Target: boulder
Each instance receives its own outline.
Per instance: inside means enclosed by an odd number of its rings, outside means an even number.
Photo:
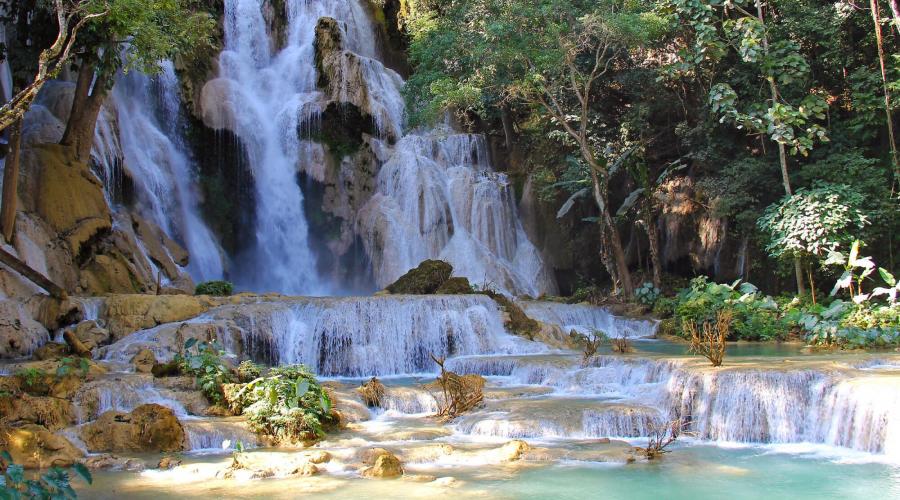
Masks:
[[[12,425],[31,424],[39,425],[43,428],[53,431],[67,427],[77,422],[75,409],[71,402],[65,399],[48,396],[33,396],[26,393],[20,393],[13,396],[0,397],[0,424]]]
[[[109,331],[99,325],[96,321],[90,320],[80,322],[76,325],[68,327],[65,331],[71,331],[74,335],[86,348],[90,350],[107,344],[111,337]]]
[[[181,464],[182,460],[176,457],[170,456],[165,456],[160,459],[156,468],[166,470],[171,469]]]
[[[183,451],[185,447],[185,431],[172,410],[157,404],[145,404],[136,408],[130,413],[111,411],[104,413],[95,421],[81,427],[81,438],[90,452],[170,452]]]
[[[10,300],[0,300],[0,358],[16,358],[28,356],[50,340],[49,331],[42,325],[33,319],[21,302]]]
[[[151,373],[157,362],[156,358],[152,350],[148,349],[143,349],[130,359],[130,363],[134,366],[135,371],[139,373]]]
[[[146,465],[143,460],[132,458],[126,458],[111,454],[103,454],[99,455],[92,455],[82,460],[81,463],[91,470],[106,470],[119,471],[140,472],[146,469]]]
[[[187,264],[187,252],[171,239],[155,224],[133,213],[131,217],[135,234],[140,238],[151,260],[160,268],[170,280],[176,280],[180,275],[176,260],[170,253],[170,249],[174,250],[179,260]]]
[[[368,478],[387,479],[399,477],[403,475],[403,470],[401,462],[396,456],[389,452],[377,455],[372,465],[361,470],[360,473],[363,477]]]
[[[415,268],[409,271],[386,288],[391,294],[433,294],[450,278],[453,268],[449,263],[438,260],[425,260]]]
[[[0,426],[0,448],[9,452],[14,462],[23,466],[28,469],[37,469],[53,467],[67,467],[72,465],[83,456],[82,452],[64,437],[54,434],[43,426],[32,424],[21,425],[23,426],[11,427]]]

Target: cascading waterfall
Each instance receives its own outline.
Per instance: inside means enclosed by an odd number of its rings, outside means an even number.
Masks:
[[[153,221],[167,234],[183,242],[190,255],[188,271],[195,280],[202,281],[221,278],[224,271],[222,253],[213,234],[200,218],[196,189],[195,174],[179,129],[183,123],[180,111],[177,76],[171,62],[163,61],[159,75],[152,79],[138,72],[133,72],[119,77],[113,91],[119,134],[117,138],[111,137],[108,129],[112,129],[105,120],[100,119],[95,137],[94,155],[100,159],[108,191],[116,176],[116,165],[109,163],[116,155],[109,148],[121,147],[121,154],[136,186],[139,203],[138,211]]]
[[[211,316],[231,319],[241,328],[249,355],[260,361],[276,364],[304,363],[320,374],[330,376],[362,376],[433,372],[437,369],[430,356],[454,356],[493,353],[518,353],[535,352],[542,348],[537,344],[506,334],[496,303],[484,296],[448,296],[414,297],[397,296],[347,299],[314,299],[300,302],[224,308]]]
[[[566,304],[551,302],[522,301],[518,303],[528,315],[535,319],[562,327],[564,331],[576,330],[582,332],[589,330],[597,330],[605,333],[611,337],[624,336],[628,338],[650,338],[656,335],[657,322],[625,318],[614,315],[604,308],[580,304]]]

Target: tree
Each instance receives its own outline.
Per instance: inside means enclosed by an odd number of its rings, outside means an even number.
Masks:
[[[863,196],[844,185],[823,185],[816,188],[807,190],[801,189],[791,196],[787,196],[780,202],[769,207],[758,223],[760,229],[769,236],[769,242],[766,249],[771,256],[777,258],[791,258],[796,261],[807,261],[807,274],[815,301],[815,286],[810,263],[820,259],[840,246],[854,241],[858,233],[869,221],[862,208]]]
[[[589,191],[600,213],[598,219],[603,245],[601,256],[614,281],[620,282],[626,295],[632,295],[634,289],[625,253],[609,201],[610,159],[604,155],[604,140],[592,127],[594,106],[598,97],[600,84],[628,57],[629,49],[639,46],[647,36],[642,16],[650,14],[638,3],[613,0],[595,1],[563,0],[481,0],[473,2],[451,1],[436,9],[422,9],[411,18],[412,37],[411,56],[416,72],[409,84],[408,97],[413,108],[430,118],[452,109],[473,112],[484,111],[488,104],[519,105],[539,108],[579,154],[590,187]]]
[[[714,83],[709,92],[710,110],[721,117],[720,121],[733,123],[737,128],[752,134],[768,136],[777,146],[783,186],[787,197],[793,194],[788,167],[788,153],[806,156],[817,141],[828,141],[825,129],[814,121],[824,119],[828,107],[826,101],[814,91],[806,91],[804,96],[792,103],[783,95],[780,86],[801,83],[809,71],[809,67],[797,43],[789,39],[770,41],[770,29],[764,17],[765,10],[761,0],[753,0],[755,13],[746,10],[737,2],[722,0],[672,0],[668,7],[675,18],[693,31],[695,41],[692,49],[682,51],[680,65],[687,68],[708,64],[712,68],[733,49],[744,63],[753,65],[769,88],[766,102],[753,102],[754,95],[739,96],[731,84],[726,82]],[[801,262],[796,259],[794,266],[798,293],[804,294],[804,280]],[[752,102],[741,104],[740,100]],[[720,21],[719,14],[725,19]]]
[[[0,130],[5,130],[23,117],[46,82],[54,78],[70,59],[72,50],[76,43],[78,34],[87,23],[105,16],[109,12],[103,0],[81,0],[73,2],[68,2],[64,0],[53,0],[53,9],[58,25],[58,34],[53,44],[39,54],[37,71],[32,82],[16,94],[11,100],[0,107]]]
[[[211,44],[215,22],[196,0],[105,0],[109,14],[94,20],[79,39],[80,65],[70,116],[61,144],[71,148],[76,160],[85,161],[89,159],[95,126],[101,107],[119,69],[142,71],[151,75],[159,71],[159,61]]]

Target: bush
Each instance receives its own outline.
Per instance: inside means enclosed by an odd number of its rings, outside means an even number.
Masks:
[[[260,376],[264,367],[255,363],[249,359],[241,362],[237,368],[238,381],[241,383],[249,383]]]
[[[646,282],[635,290],[635,298],[642,304],[650,306],[653,306],[659,297],[661,292],[659,288],[655,286],[650,282]]]
[[[230,296],[233,292],[233,284],[227,281],[210,281],[198,284],[195,289],[195,294],[199,295],[222,296]]]
[[[271,369],[266,377],[257,378],[249,383],[236,394],[235,402],[247,417],[253,430],[288,441],[314,439],[323,437],[325,426],[336,423],[337,419],[332,413],[332,402],[327,393],[308,369],[302,365],[292,365]]]
[[[182,373],[195,376],[201,390],[210,402],[216,405],[223,405],[225,401],[222,384],[233,382],[232,372],[223,364],[222,357],[227,353],[218,342],[199,342],[194,337],[185,341],[183,353],[175,356]]]
[[[77,463],[67,470],[57,467],[52,467],[34,479],[27,479],[23,466],[14,463],[10,454],[3,450],[0,454],[0,499],[26,499],[30,498],[41,499],[77,499],[77,494],[71,486],[71,477],[73,473],[90,485],[93,479],[91,473],[83,464]]]
[[[786,323],[780,317],[778,305],[774,299],[759,292],[754,285],[737,281],[729,285],[709,282],[706,277],[702,276],[692,280],[689,287],[681,290],[676,297],[674,312],[682,334],[686,336],[689,332],[685,325],[690,324],[716,323],[718,314],[723,311],[729,311],[732,316],[730,340],[771,340],[782,337],[788,330]]]

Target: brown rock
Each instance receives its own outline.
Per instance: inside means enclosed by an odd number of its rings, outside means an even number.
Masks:
[[[33,354],[33,359],[38,360],[57,360],[71,355],[69,348],[66,344],[57,343],[53,342],[49,342],[36,350]]]
[[[313,463],[307,463],[302,465],[292,472],[292,475],[305,476],[310,476],[318,474],[319,470]]]
[[[152,350],[148,349],[141,349],[130,361],[134,367],[136,372],[143,373],[151,373],[157,362],[156,358]]]
[[[377,478],[381,479],[396,478],[403,475],[403,469],[400,460],[391,453],[387,453],[378,456],[372,466],[362,469],[359,473],[366,478]]]
[[[110,411],[103,414],[95,421],[81,427],[81,437],[88,449],[93,452],[166,452],[183,451],[185,446],[185,433],[182,425],[170,409],[157,404],[146,404],[138,407],[130,413]]]
[[[311,464],[320,464],[330,462],[332,458],[331,454],[326,451],[320,450],[312,452],[307,455],[308,459]]]
[[[108,329],[116,340],[138,330],[151,328],[161,324],[186,320],[198,316],[210,308],[213,304],[210,300],[192,296],[182,295],[114,295],[107,298],[107,307]]]
[[[433,294],[450,278],[453,268],[449,263],[438,260],[425,260],[415,268],[409,271],[385,288],[392,294]]]
[[[91,320],[87,320],[81,322],[74,326],[68,327],[65,331],[71,331],[74,335],[86,348],[91,350],[97,347],[102,346],[108,343],[111,337],[109,331],[99,325],[96,321]]]
[[[92,470],[123,470],[133,472],[138,472],[142,471],[146,468],[146,464],[141,460],[133,458],[126,458],[111,454],[104,454],[100,455],[94,455],[87,457],[81,461],[86,467]]]
[[[33,319],[22,303],[11,300],[0,300],[0,358],[17,358],[30,355],[41,346],[50,340],[49,333],[45,327]]]
[[[46,468],[55,466],[60,467],[66,467],[70,466],[83,456],[83,453],[64,437],[54,434],[43,426],[32,424],[27,424],[16,427],[0,427],[0,448],[9,452],[14,462],[30,469]]]
[[[26,393],[13,395],[0,398],[0,424],[36,424],[53,431],[72,425],[76,423],[76,414],[72,403],[67,400],[55,397],[43,396],[32,396]]]
[[[181,459],[171,456],[165,456],[157,463],[157,468],[166,470],[171,469],[179,465],[181,465],[182,461]]]

